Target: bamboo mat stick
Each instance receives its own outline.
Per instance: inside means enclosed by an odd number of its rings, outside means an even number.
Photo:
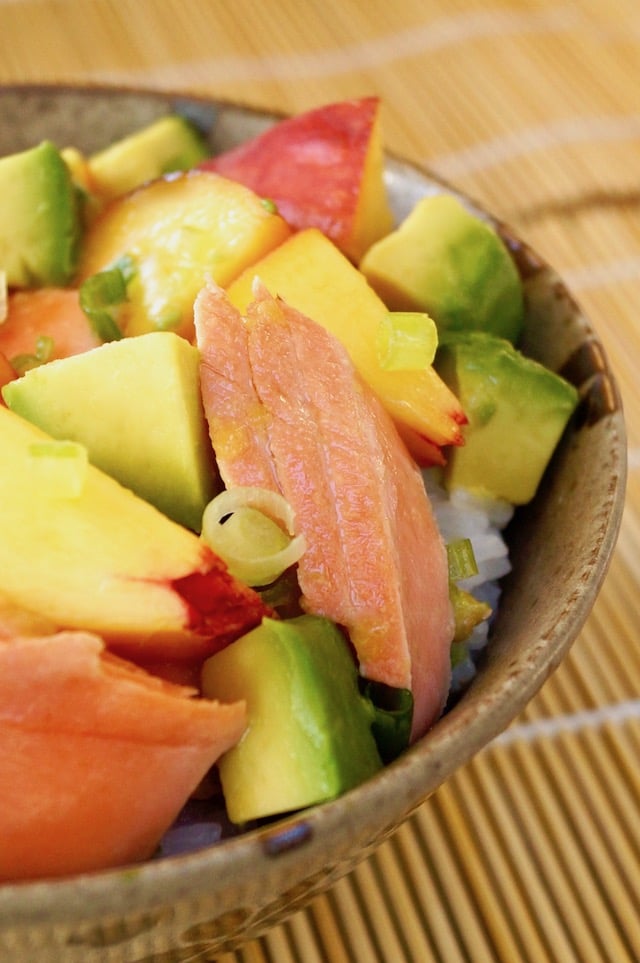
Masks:
[[[580,963],[602,963],[602,947],[598,945],[585,914],[585,908],[580,891],[575,882],[575,877],[567,866],[562,854],[564,830],[559,837],[548,832],[549,823],[561,828],[562,818],[557,817],[553,807],[553,798],[550,804],[544,800],[545,791],[541,783],[545,773],[538,772],[533,784],[523,778],[523,768],[532,766],[529,759],[523,760],[517,746],[508,751],[496,752],[492,760],[495,776],[511,805],[531,861],[552,903],[551,915],[546,916],[548,902],[545,898],[538,910],[544,926],[555,928],[559,925],[565,929],[566,935],[563,945],[571,944],[575,949],[574,959]],[[557,919],[553,923],[554,912]]]
[[[505,911],[526,950],[520,958],[535,960],[549,958],[552,954],[557,963],[567,963],[575,959],[571,944],[561,923],[556,917],[555,909],[548,892],[539,878],[537,866],[531,858],[531,844],[523,830],[523,814],[514,809],[513,802],[501,781],[496,779],[488,760],[486,764],[471,767],[459,773],[455,781],[455,792],[463,797],[470,820],[474,820],[476,833],[484,858],[493,862],[498,873],[501,898],[505,906]],[[530,818],[524,822],[530,824]]]
[[[451,844],[456,847],[461,864],[473,889],[491,938],[491,942],[500,960],[518,960],[525,959],[526,938],[538,941],[527,912],[523,911],[514,916],[510,914],[509,901],[505,902],[501,890],[506,881],[499,873],[507,868],[501,851],[497,848],[489,852],[478,846],[479,840],[473,835],[469,820],[470,808],[462,809],[459,800],[464,800],[464,789],[460,792],[446,792],[442,798],[442,808],[444,817],[448,825]],[[501,865],[495,866],[496,857]]]
[[[456,860],[453,848],[440,818],[441,809],[438,803],[442,790],[439,790],[416,814],[415,819],[424,848],[423,855],[435,879],[437,879],[441,902],[449,914],[462,950],[475,963],[495,963],[496,958],[482,917],[475,901],[475,896],[464,873]]]
[[[226,954],[222,957],[212,957],[210,961],[215,961],[215,963],[236,963],[240,960],[244,963],[270,963],[269,959],[260,943],[256,941],[246,944],[242,951],[235,954]],[[281,962],[286,963],[286,959]]]
[[[526,894],[526,911],[533,915],[546,941],[548,957],[559,960],[574,960],[578,951],[578,958],[586,960],[593,958],[585,944],[576,943],[566,921],[578,915],[573,895],[565,880],[558,874],[554,849],[545,840],[532,797],[523,785],[516,768],[506,756],[497,766],[491,760],[473,767],[474,774],[484,791],[491,813],[503,830],[502,844],[509,852]],[[550,878],[554,879],[553,886],[549,886]],[[557,912],[562,907],[564,912]]]
[[[634,828],[634,837],[640,835],[638,828],[638,800],[640,796],[640,771],[637,763],[640,756],[640,718],[626,720],[623,724],[613,719],[606,721],[596,729],[586,726],[583,730],[583,739],[592,759],[594,770],[602,781],[610,805],[615,806],[617,813],[612,814],[612,818],[621,818],[623,825]],[[585,683],[595,688],[609,673],[600,677],[592,671]],[[576,680],[580,680],[582,675],[581,667],[577,667],[575,673]],[[636,858],[640,858],[640,849],[636,849]],[[601,698],[602,688],[598,688],[598,694]],[[584,671],[588,672],[588,665]]]
[[[357,958],[365,963],[373,962],[376,957],[373,939],[367,927],[367,922],[362,914],[353,877],[348,876],[343,879],[323,897],[311,904],[311,911],[315,919],[318,930],[325,938],[325,946],[335,952],[334,945],[327,937],[334,933],[339,933],[340,942],[338,959],[348,961]]]
[[[360,907],[379,959],[384,960],[402,960],[404,951],[400,934],[395,930],[394,922],[383,884],[383,879],[376,860],[377,852],[372,857],[358,867],[356,883]]]
[[[379,885],[385,896],[396,932],[400,935],[403,945],[404,958],[417,961],[424,958],[425,943],[421,930],[420,918],[416,911],[408,878],[404,872],[403,864],[398,860],[396,848],[392,843],[377,850],[373,858]]]
[[[298,912],[285,924],[292,927],[298,926],[299,917],[304,916],[309,928],[309,939],[313,938],[315,945],[313,957],[309,951],[309,958],[315,961],[316,957],[321,961],[329,957],[337,963],[349,963],[349,955],[345,947],[337,920],[330,902],[326,894],[322,894],[313,901],[304,913]]]
[[[499,960],[519,960],[522,949],[508,919],[504,916],[500,906],[495,887],[495,881],[488,872],[488,865],[478,850],[466,816],[461,811],[458,799],[462,794],[452,792],[448,785],[434,798],[443,826],[443,834],[456,857],[461,873],[472,891],[490,943]]]
[[[279,926],[269,932],[267,940],[263,942],[263,947],[266,952],[266,957],[269,963],[297,963],[297,957],[291,945],[289,935],[289,926]]]
[[[593,764],[597,755],[602,761],[604,746],[596,733],[586,733],[581,740],[574,735],[561,739],[562,761],[566,767],[567,779],[571,780],[574,792],[581,792],[589,808],[590,820],[582,828],[581,837],[593,868],[593,874],[598,881],[620,930],[631,947],[635,958],[640,960],[640,907],[637,896],[637,888],[640,871],[638,852],[640,845],[640,831],[637,808],[631,820],[627,819],[621,804],[624,791],[624,776],[611,761],[599,766]]]
[[[640,840],[637,812],[631,822],[625,821],[619,804],[627,794],[624,777],[607,754],[602,752],[602,741],[599,733],[588,727],[577,733],[563,733],[551,742],[543,741],[538,748],[544,754],[547,767],[569,812],[580,807],[581,817],[575,821],[576,835],[591,866],[593,877],[600,882],[600,888],[612,916],[640,960],[640,931],[638,923],[638,905],[629,898],[629,887],[633,888],[640,872],[637,856]],[[558,715],[572,711],[575,696],[573,688],[567,684],[558,692],[546,688],[540,695],[540,702],[546,702],[550,712]]]
[[[413,818],[396,835],[391,842],[394,850],[409,883],[416,911],[423,922],[425,941],[428,940],[432,958],[445,960],[449,963],[458,963],[467,957],[462,953],[449,907],[441,900],[436,878],[432,872],[423,852],[428,841],[423,840],[417,820]]]
[[[340,883],[336,891],[340,894],[337,901],[331,893],[325,893],[315,899],[308,908],[307,913],[312,922],[318,945],[323,952],[324,958],[330,958],[338,963],[350,963],[352,957],[342,931],[341,922],[336,911],[336,903],[345,906],[345,911],[353,910],[353,901],[350,895],[350,887]],[[364,954],[362,959],[372,959],[368,935],[357,912],[348,912],[351,920],[351,931],[355,934],[355,943],[361,947]]]
[[[350,959],[345,950],[335,921],[325,908],[323,916],[324,927],[316,925],[317,917],[307,912],[299,912],[293,915],[287,922],[286,927],[294,953],[294,959],[306,963],[324,963],[328,956],[336,963],[350,963]]]
[[[405,826],[402,831],[396,834],[387,846],[381,849],[375,860],[379,868],[387,898],[390,906],[395,926],[402,935],[406,960],[424,961],[426,955],[433,951],[433,946],[430,942],[429,935],[424,933],[424,920],[428,918],[423,912],[419,893],[416,888],[414,877],[406,861],[402,841],[410,836],[410,826]]]
[[[275,932],[273,935],[272,944],[274,947],[274,953],[269,952],[269,946],[256,942],[248,946],[246,954],[246,963],[274,963],[277,959],[283,963],[288,963],[288,959],[284,956],[279,954],[278,948],[279,944],[279,933]]]
[[[534,795],[545,833],[545,843],[553,846],[561,866],[576,894],[585,921],[601,954],[611,954],[611,958],[621,961],[628,958],[627,948],[622,940],[608,900],[594,875],[591,846],[595,832],[585,800],[578,795],[554,746],[542,739],[536,746],[535,754],[526,750],[519,752],[519,763],[527,780],[529,791]]]

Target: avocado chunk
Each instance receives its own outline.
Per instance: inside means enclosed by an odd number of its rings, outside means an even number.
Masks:
[[[81,228],[80,208],[76,189],[67,165],[57,148],[48,140],[32,148],[0,158],[0,268],[6,273],[7,285],[11,288],[27,288],[45,286],[64,286],[72,277],[75,271]]]
[[[170,114],[119,140],[89,157],[88,166],[95,190],[104,199],[108,200],[125,193],[149,181],[166,174],[191,169],[209,154],[203,134],[188,119],[178,114]]]
[[[439,194],[422,197],[397,229],[371,246],[360,263],[360,270],[392,311],[424,311],[434,320],[440,334],[448,330],[485,330],[516,343],[522,329],[524,305],[522,283],[514,262],[505,244],[491,224],[472,213],[452,194]]]
[[[516,505],[528,502],[534,495],[546,467],[578,401],[577,389],[560,376],[524,355],[506,340],[481,332],[449,333],[439,344],[435,360],[435,369],[458,397],[468,418],[463,445],[449,451],[443,482],[448,489],[463,488]]]
[[[152,504],[172,520],[199,532],[204,508],[215,493],[216,474],[199,387],[199,350],[171,332],[154,332],[140,337],[113,341],[87,352],[37,366],[3,387],[3,397],[8,407],[58,440],[75,441],[85,446],[91,463]]]
[[[357,669],[342,632],[332,623],[321,616],[305,615],[283,622],[265,617],[260,625],[208,659],[203,666],[202,686],[205,696],[225,702],[246,700],[248,727],[240,742],[220,758],[219,769],[229,819],[236,824],[291,811],[328,800],[357,785],[380,769],[382,764],[371,729],[372,719],[371,705],[359,693]]]

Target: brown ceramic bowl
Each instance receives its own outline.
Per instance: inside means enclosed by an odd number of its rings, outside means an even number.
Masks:
[[[625,431],[617,389],[598,338],[557,275],[520,241],[501,226],[521,271],[527,292],[526,351],[576,382],[583,398],[533,503],[517,512],[508,532],[514,572],[508,577],[490,646],[474,683],[429,734],[380,774],[337,800],[187,855],[163,858],[142,865],[52,882],[0,886],[0,959],[89,963],[105,960],[144,963],[209,958],[237,946],[283,918],[355,866],[406,819],[448,776],[500,733],[523,708],[561,660],[587,618],[607,569],[621,520],[625,475]],[[274,119],[240,107],[159,93],[126,90],[14,87],[0,90],[0,154],[31,146],[43,137],[92,151],[172,109],[181,108],[208,130],[213,151],[242,141]],[[423,192],[444,189],[430,174],[390,157],[387,166],[389,190],[397,217],[404,215]]]

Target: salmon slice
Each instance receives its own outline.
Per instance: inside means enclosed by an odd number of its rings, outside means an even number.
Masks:
[[[104,650],[101,639],[84,632],[63,632],[43,637],[20,637],[0,642],[0,784],[3,788],[0,809],[0,882],[59,876],[117,866],[149,857],[187,799],[220,755],[238,741],[246,726],[245,703],[223,704],[193,697],[193,690],[161,681]]]
[[[78,291],[74,289],[56,288],[43,288],[11,293],[9,298],[7,317],[0,327],[0,350],[9,361],[21,354],[35,355],[38,339],[42,336],[52,338],[52,351],[48,360],[68,357],[96,347],[102,343],[92,329],[86,316],[80,307]]]
[[[441,712],[450,686],[450,645],[453,631],[446,553],[419,472],[386,411],[359,376],[342,345],[322,327],[261,289],[247,311],[246,321],[230,305],[221,291],[208,285],[196,300],[196,335],[202,358],[202,398],[221,475],[226,486],[253,484],[247,478],[261,477],[265,486],[280,491],[295,511],[297,529],[305,536],[307,548],[297,567],[305,610],[330,618],[348,631],[364,677],[414,692],[413,739],[424,733]],[[252,449],[228,444],[234,433],[224,428],[228,417],[252,428]],[[232,415],[227,407],[228,391],[215,374],[221,371],[243,390],[234,396]],[[260,460],[260,467],[249,463],[250,457]]]
[[[227,485],[240,484],[278,491],[279,487],[275,466],[269,450],[268,432],[269,414],[256,394],[249,355],[249,331],[240,314],[217,285],[210,284],[203,289],[196,300],[195,309],[201,322],[196,341],[201,351],[200,375],[202,395],[211,438],[215,438],[224,456],[218,466],[224,472],[226,463],[234,466],[233,472],[244,480],[236,483],[221,476]]]

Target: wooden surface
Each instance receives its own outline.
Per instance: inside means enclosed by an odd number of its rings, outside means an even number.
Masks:
[[[454,777],[379,852],[302,913],[225,960],[323,963],[430,961],[631,961],[640,959],[640,720],[640,487],[638,356],[640,344],[640,5],[637,0],[314,0],[0,0],[0,81],[105,81],[167,87],[237,99],[258,107],[297,111],[331,100],[373,92],[383,97],[386,146],[434,169],[509,222],[560,271],[600,333],[622,390],[628,425],[629,473],[627,506],[616,555],[593,614],[565,662],[510,730]]]

